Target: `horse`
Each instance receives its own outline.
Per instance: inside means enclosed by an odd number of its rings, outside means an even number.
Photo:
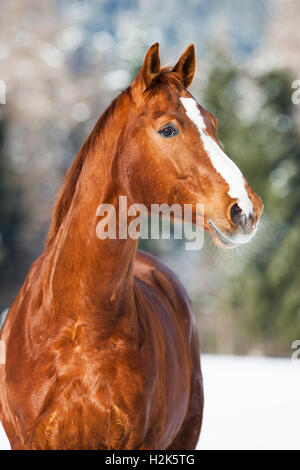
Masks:
[[[198,336],[190,299],[177,277],[155,257],[137,249],[138,241],[129,237],[101,238],[96,236],[99,203],[110,203],[120,216],[119,196],[125,195],[131,203],[143,203],[149,210],[152,203],[192,205],[194,219],[199,201],[204,203],[203,225],[216,243],[223,247],[231,248],[248,242],[255,234],[262,210],[262,201],[250,187],[239,169],[224,152],[217,138],[217,119],[197,103],[188,90],[195,74],[196,60],[194,44],[188,47],[174,67],[161,67],[158,42],[147,51],[141,69],[129,87],[121,92],[101,116],[68,171],[56,202],[44,251],[33,264],[8,314],[0,336],[6,350],[6,364],[0,365],[0,419],[13,449],[34,449],[167,450],[195,449],[201,429],[204,399]]]

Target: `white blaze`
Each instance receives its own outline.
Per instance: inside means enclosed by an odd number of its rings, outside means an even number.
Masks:
[[[245,182],[242,173],[235,163],[227,156],[216,142],[206,132],[206,127],[204,119],[199,109],[197,102],[192,98],[186,98],[182,97],[180,100],[184,107],[188,116],[196,126],[200,134],[204,149],[209,157],[213,166],[222,177],[228,185],[229,189],[228,193],[231,198],[238,199],[238,204],[243,211],[247,216],[252,212],[253,206],[245,188]]]

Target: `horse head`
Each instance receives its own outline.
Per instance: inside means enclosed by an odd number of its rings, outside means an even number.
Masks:
[[[194,45],[190,45],[182,55],[174,67],[160,68],[159,46],[156,42],[148,51],[140,71],[128,90],[133,102],[127,125],[127,138],[130,142],[130,152],[127,156],[126,169],[128,175],[134,175],[130,183],[130,190],[135,200],[150,206],[150,203],[185,204],[192,204],[195,217],[198,203],[202,203],[204,207],[203,220],[205,229],[209,231],[217,244],[226,247],[234,247],[248,242],[255,234],[263,208],[262,200],[250,187],[239,168],[225,153],[217,137],[217,119],[200,105],[187,89],[191,84],[195,73],[196,61]]]

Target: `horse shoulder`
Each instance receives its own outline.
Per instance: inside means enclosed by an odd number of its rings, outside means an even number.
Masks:
[[[155,291],[165,304],[168,304],[175,313],[178,319],[182,320],[191,328],[194,324],[194,316],[191,301],[184,287],[174,272],[166,266],[157,258],[151,254],[140,251],[137,252],[135,267],[135,277]]]

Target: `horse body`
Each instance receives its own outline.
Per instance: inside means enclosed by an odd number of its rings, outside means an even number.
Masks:
[[[202,422],[203,393],[198,340],[190,302],[184,289],[176,277],[154,257],[137,251],[137,240],[132,238],[100,239],[96,236],[97,222],[97,208],[102,202],[113,205],[117,214],[117,225],[120,217],[119,195],[126,195],[129,203],[142,202],[148,209],[152,203],[190,203],[194,205],[203,198],[206,203],[205,227],[219,244],[228,245],[248,240],[254,231],[262,210],[262,205],[257,195],[241,180],[233,188],[243,188],[243,195],[227,190],[230,171],[226,173],[226,182],[210,161],[197,129],[201,125],[201,133],[216,142],[214,118],[202,108],[203,123],[193,124],[179,98],[193,99],[186,89],[194,76],[195,54],[192,46],[183,54],[173,70],[160,69],[158,45],[154,45],[147,53],[143,67],[132,85],[118,97],[101,117],[70,168],[56,204],[45,251],[33,265],[6,319],[0,338],[6,344],[6,365],[0,365],[0,419],[14,449],[192,449],[196,446]],[[249,214],[237,204],[246,200]],[[214,150],[214,145],[209,141],[209,148]],[[241,177],[235,168],[235,178]],[[219,150],[218,161],[223,158]]]
[[[137,449],[194,448],[197,442],[202,418],[202,383],[197,335],[193,319],[190,303],[184,289],[174,275],[152,256],[138,251],[135,262],[134,277],[134,291],[137,323],[127,325],[128,317],[127,312],[117,311],[120,318],[109,333],[102,335],[103,327],[85,320],[78,322],[77,317],[73,316],[47,324],[46,330],[34,332],[35,318],[29,314],[28,301],[34,298],[31,288],[34,279],[40,279],[44,261],[43,257],[34,265],[30,274],[30,286],[25,285],[12,309],[2,335],[7,345],[7,365],[1,380],[5,382],[5,387],[1,387],[1,403],[6,403],[7,407],[2,409],[3,422],[13,449]],[[106,312],[98,311],[99,315],[113,315],[113,307]],[[176,437],[182,428],[180,443],[176,443]]]

